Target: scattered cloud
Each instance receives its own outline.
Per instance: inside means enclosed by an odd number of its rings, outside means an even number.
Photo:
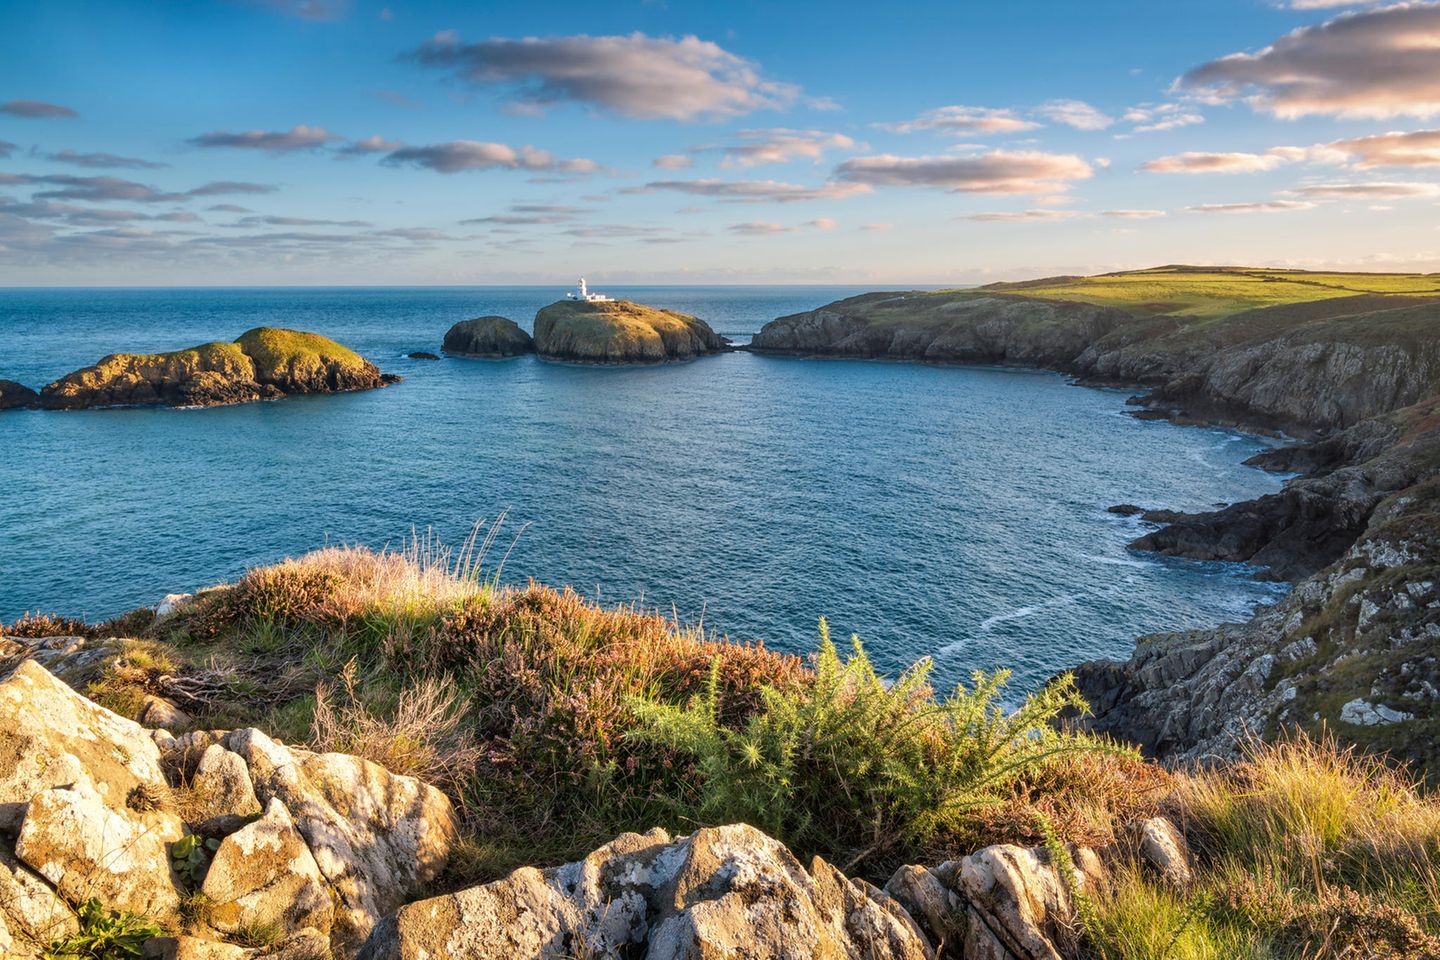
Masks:
[[[1122,120],[1134,125],[1128,134],[1118,135],[1125,136],[1135,134],[1166,131],[1183,127],[1204,123],[1206,118],[1189,106],[1176,103],[1165,103],[1161,104],[1142,104],[1128,109],[1122,116]]]
[[[272,193],[277,190],[276,186],[240,181],[213,181],[187,191],[187,196],[212,196],[234,194],[265,194]]]
[[[827,150],[848,150],[857,147],[856,141],[847,136],[815,130],[797,130],[782,128],[739,130],[736,135],[740,143],[714,148],[723,154],[721,166],[744,168],[768,164],[784,163],[802,159],[820,161]]]
[[[216,204],[206,208],[207,211],[245,214],[252,212],[249,208],[234,204]]]
[[[351,220],[314,219],[286,216],[262,215],[244,217],[235,225],[244,226],[331,226],[354,227],[369,227],[373,225],[367,221]]]
[[[1184,208],[1190,212],[1212,214],[1280,213],[1311,209],[1315,207],[1314,202],[1275,200],[1271,201],[1195,205]]]
[[[361,139],[351,141],[344,146],[338,149],[337,154],[344,156],[360,156],[381,153],[393,152],[400,149],[404,146],[403,141],[388,139],[377,134]]]
[[[18,117],[33,119],[75,119],[80,115],[71,108],[56,104],[37,100],[17,99],[0,104],[0,113]]]
[[[653,181],[637,187],[625,188],[622,193],[643,193],[667,191],[717,198],[728,202],[796,202],[826,199],[840,199],[869,192],[871,187],[862,183],[828,182],[818,187],[810,187],[771,180],[755,181],[728,181],[715,179]]]
[[[804,222],[803,226],[826,231],[836,229],[839,225],[837,221],[831,218],[823,217]]]
[[[17,145],[11,142],[0,140],[0,159],[8,159],[13,151],[18,149]]]
[[[341,138],[322,127],[301,124],[293,127],[288,131],[272,131],[254,130],[236,133],[224,131],[215,131],[192,138],[186,142],[193,145],[206,148],[222,148],[253,149],[273,153],[281,153],[316,149]]]
[[[1114,118],[1104,113],[1095,107],[1083,101],[1071,99],[1058,99],[1047,102],[1033,112],[1050,121],[1086,131],[1095,131],[1105,129],[1115,122]]]
[[[1012,134],[1038,129],[1040,124],[1020,117],[1012,110],[954,105],[928,110],[911,120],[894,123],[876,123],[877,128],[899,133],[933,131],[947,134],[968,136],[990,134]]]
[[[1219,153],[1191,151],[1158,158],[1141,164],[1140,169],[1146,172],[1176,174],[1225,174],[1268,172],[1290,161],[1284,154],[1270,152],[1259,154],[1239,152]]]
[[[656,168],[670,170],[685,169],[692,167],[694,162],[692,157],[684,154],[668,154],[656,158],[651,165]]]
[[[559,224],[573,222],[577,217],[590,213],[586,208],[561,204],[514,204],[509,207],[507,212],[483,217],[460,220],[461,225],[498,225],[515,226]]]
[[[602,168],[593,161],[585,159],[560,160],[548,152],[528,145],[517,149],[504,144],[467,140],[459,140],[423,146],[403,147],[390,152],[381,163],[396,166],[409,164],[448,174],[476,170],[504,169],[553,172],[581,175],[599,172]]]
[[[1440,130],[1421,130],[1407,133],[1393,132],[1332,142],[1327,146],[1351,159],[1356,167],[1363,168],[1390,166],[1440,166]]]
[[[1118,209],[1101,212],[1101,216],[1109,218],[1139,220],[1161,218],[1167,216],[1166,211],[1149,209]]]
[[[1440,185],[1429,183],[1407,182],[1360,182],[1356,183],[1325,183],[1300,186],[1286,192],[1294,195],[1316,200],[1331,199],[1395,199],[1440,196]]]
[[[755,221],[753,222],[739,223],[730,225],[727,229],[733,232],[755,236],[793,232],[797,228],[766,221]]]
[[[475,86],[501,85],[516,88],[514,103],[520,110],[539,111],[558,103],[577,102],[630,118],[692,121],[745,115],[761,109],[783,109],[799,98],[799,88],[765,79],[755,64],[693,35],[679,38],[653,37],[637,32],[626,36],[588,36],[497,38],[467,44],[448,31],[421,45],[406,56],[422,66],[444,70]]]
[[[891,223],[877,222],[863,223],[860,229],[865,232],[878,233],[884,233],[893,230],[895,225]]]
[[[1091,165],[1077,156],[1028,151],[1014,152],[994,151],[976,156],[906,157],[883,155],[855,158],[840,164],[835,174],[839,180],[870,186],[914,186],[937,187],[959,192],[999,194],[1051,194],[1063,192],[1071,181],[1089,178],[1093,173]]]
[[[70,148],[61,151],[47,154],[47,159],[54,162],[89,168],[159,169],[168,167],[168,164],[101,152],[89,153],[78,153]]]
[[[1038,208],[1021,211],[983,212],[966,215],[959,219],[980,222],[1043,222],[1069,220],[1087,216],[1077,211],[1061,210],[1050,208]]]
[[[1192,69],[1177,81],[1178,87],[1218,102],[1245,99],[1253,108],[1285,119],[1317,114],[1354,118],[1427,117],[1440,114],[1440,3],[1401,3],[1379,9],[1344,14],[1321,24],[1295,30],[1256,53],[1234,53]]]

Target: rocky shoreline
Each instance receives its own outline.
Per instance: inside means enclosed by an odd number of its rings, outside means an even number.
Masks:
[[[1284,729],[1328,730],[1366,749],[1387,750],[1429,772],[1440,771],[1440,667],[1440,594],[1434,589],[1440,549],[1435,502],[1440,484],[1440,336],[1425,324],[1440,324],[1440,308],[1370,295],[1242,312],[1220,322],[1194,325],[1086,303],[981,291],[940,294],[870,293],[768,323],[746,349],[770,355],[1002,364],[1052,369],[1091,383],[1138,385],[1148,391],[1133,401],[1149,417],[1267,432],[1285,431],[1305,441],[1264,453],[1251,461],[1258,467],[1297,475],[1275,494],[1203,514],[1150,513],[1163,526],[1135,540],[1133,548],[1172,556],[1251,563],[1294,585],[1289,597],[1243,624],[1141,638],[1129,660],[1083,663],[1074,672],[1094,712],[1084,725],[1140,746],[1161,760],[1234,757],[1248,736],[1274,737]]]

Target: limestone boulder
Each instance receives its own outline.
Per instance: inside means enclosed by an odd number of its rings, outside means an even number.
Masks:
[[[337,952],[350,952],[362,942],[381,918],[399,908],[414,888],[433,879],[444,867],[457,832],[454,810],[444,794],[414,778],[391,773],[382,766],[354,756],[333,753],[319,754],[283,746],[253,728],[227,734],[223,745],[244,760],[258,800],[267,806],[278,798],[289,813],[337,900],[332,935]]]
[[[248,923],[277,928],[287,935],[309,928],[328,934],[333,916],[333,904],[319,867],[281,800],[271,799],[263,816],[224,838],[211,862],[201,890],[210,903],[207,919],[212,928],[231,935]]]
[[[39,957],[39,945],[78,933],[78,923],[72,911],[43,878],[18,861],[4,844],[0,842],[0,956],[22,958]]]
[[[942,865],[938,872],[953,879],[954,887],[967,904],[967,922],[962,957],[1004,960],[1063,960],[1075,949],[1075,905],[1063,872],[1043,848],[1028,849],[1012,845],[997,845],[986,848],[954,864]],[[1100,882],[1104,872],[1097,855],[1088,848],[1070,848],[1075,882],[1081,891]]]
[[[89,701],[32,660],[24,660],[0,684],[0,830],[15,832],[32,798],[48,789],[72,783],[75,769],[83,770],[92,789],[101,799],[103,806],[122,810],[128,796],[141,785],[164,785],[159,749],[144,728]],[[66,756],[73,758],[73,764],[58,762]]]
[[[112,910],[126,910],[163,921],[176,916],[180,899],[170,868],[169,845],[184,837],[184,823],[174,814],[162,809],[134,809],[147,804],[112,804],[113,786],[109,796],[102,794],[85,771],[76,771],[71,782],[41,791],[28,804],[14,848],[18,859],[48,881],[63,898],[77,904],[94,896]]]
[[[658,829],[644,835],[625,834],[580,861],[544,871],[525,866],[498,882],[407,905],[377,927],[360,952],[362,960],[407,960],[451,956],[482,960],[518,957],[691,958],[698,960],[853,958],[924,960],[933,956],[930,945],[908,914],[886,892],[850,879],[819,858],[806,869],[781,843],[744,824],[704,829],[675,841]]]
[[[1166,882],[1177,888],[1182,889],[1189,886],[1193,879],[1193,874],[1189,846],[1184,836],[1171,820],[1165,817],[1154,817],[1139,822],[1134,828],[1135,838],[1141,855]]]
[[[202,753],[190,781],[190,791],[195,800],[196,808],[193,818],[203,833],[232,833],[243,825],[246,819],[262,813],[262,808],[257,798],[245,763],[239,756],[225,749],[217,743],[211,743]]]

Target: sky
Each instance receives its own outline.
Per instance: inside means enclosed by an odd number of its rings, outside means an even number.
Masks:
[[[0,0],[0,285],[499,284],[538,283],[750,283],[963,284],[1181,263],[1440,271],[1440,3],[1325,0],[1009,0],[1005,3],[712,0],[409,2],[402,0]]]

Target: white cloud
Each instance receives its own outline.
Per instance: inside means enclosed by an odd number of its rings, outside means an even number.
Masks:
[[[1035,113],[1053,122],[1069,126],[1079,130],[1094,131],[1107,128],[1116,121],[1112,118],[1086,102],[1072,99],[1057,99],[1049,102],[1036,109]]]
[[[516,88],[514,104],[534,111],[561,102],[580,102],[630,118],[691,120],[739,116],[763,109],[784,109],[798,99],[799,88],[765,79],[756,65],[696,36],[676,38],[651,37],[638,32],[625,36],[574,36],[513,39],[496,38],[467,44],[448,31],[422,45],[408,56],[423,66],[446,70],[475,85],[502,85]]]
[[[214,131],[189,139],[192,145],[209,148],[226,148],[253,149],[276,153],[315,149],[340,138],[323,127],[300,124],[287,131],[274,131],[254,130],[237,133],[222,131]]]
[[[1216,214],[1278,213],[1314,209],[1315,203],[1299,201],[1276,200],[1271,201],[1213,204],[1204,204],[1185,207],[1188,212]]]
[[[665,191],[717,198],[728,202],[795,202],[825,199],[840,199],[870,192],[870,188],[867,184],[830,182],[816,188],[771,180],[755,181],[729,181],[714,179],[652,181],[641,186],[624,188],[621,192],[629,194]]]
[[[939,156],[906,157],[883,155],[855,158],[838,165],[835,175],[838,179],[867,186],[915,186],[938,187],[960,192],[999,194],[1049,194],[1063,192],[1071,181],[1089,178],[1093,173],[1091,166],[1078,156],[1028,151],[1018,152],[994,151],[983,155],[963,157]]]
[[[1325,183],[1300,186],[1286,192],[1294,195],[1312,199],[1395,199],[1440,196],[1440,185],[1431,183],[1409,182],[1355,182],[1351,183]]]
[[[1402,3],[1374,10],[1344,14],[1321,24],[1292,31],[1256,53],[1234,53],[1190,70],[1176,84],[1200,96],[1222,101],[1244,98],[1254,108],[1286,119],[1318,114],[1355,118],[1426,117],[1440,114],[1440,3]]]
[[[1275,169],[1291,161],[1284,154],[1272,152],[1261,154],[1238,152],[1220,153],[1191,151],[1162,157],[1142,163],[1140,169],[1147,172],[1177,174],[1227,174],[1264,172]]]
[[[1337,141],[1326,146],[1352,161],[1357,168],[1392,166],[1440,166],[1440,130],[1421,130],[1407,133],[1395,132]]]
[[[797,130],[782,128],[742,130],[735,134],[740,143],[714,148],[723,154],[722,166],[744,168],[767,164],[784,163],[802,159],[820,161],[827,150],[848,150],[857,147],[856,141],[845,135],[828,133],[816,130]]]
[[[690,168],[693,164],[693,158],[687,155],[679,154],[668,154],[656,158],[652,163],[653,167],[661,169],[673,170]]]
[[[997,109],[955,105],[942,107],[924,112],[912,120],[894,123],[876,123],[877,128],[900,133],[931,131],[955,135],[1011,134],[1037,129],[1040,124],[1022,118],[1009,109]]]
[[[984,212],[966,215],[962,219],[978,222],[1046,222],[1076,219],[1087,215],[1076,211],[1049,209],[1030,209],[1022,211],[1002,212]]]
[[[1119,209],[1102,211],[1101,216],[1109,218],[1139,220],[1162,218],[1168,215],[1162,210],[1146,209]]]
[[[507,169],[574,174],[596,173],[600,168],[594,161],[584,159],[560,160],[548,152],[527,145],[517,149],[501,143],[460,140],[424,146],[403,147],[388,154],[382,162],[394,166],[408,164],[423,167],[445,174],[474,170]]]

